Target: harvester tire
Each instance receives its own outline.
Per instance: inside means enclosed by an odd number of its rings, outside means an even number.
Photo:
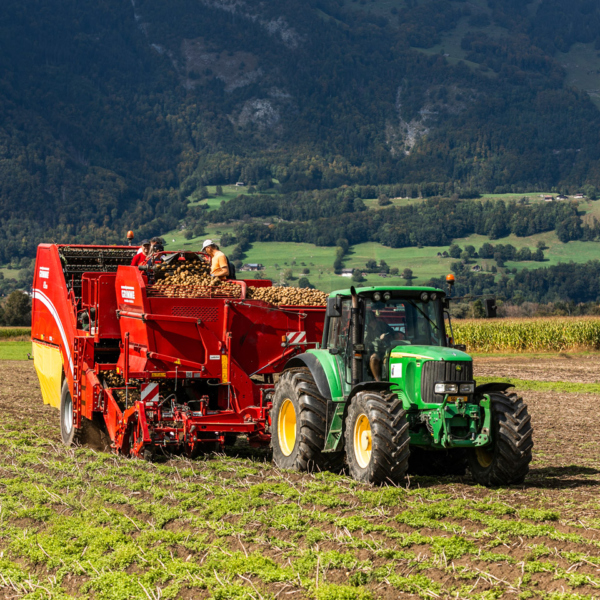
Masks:
[[[409,445],[409,428],[402,402],[394,393],[384,392],[364,391],[356,394],[349,407],[345,427],[345,436],[346,458],[351,476],[358,481],[377,485],[385,483],[398,484],[403,480],[407,471],[410,452]]]
[[[275,390],[271,412],[271,420],[273,459],[274,464],[280,468],[308,471],[335,469],[342,469],[344,452],[323,453],[327,429],[327,401],[320,393],[309,368],[296,368],[284,372],[281,376]]]
[[[532,455],[533,441],[532,437],[533,431],[526,404],[515,394],[494,393],[490,394],[492,415],[492,446],[474,449],[467,454],[469,470],[477,483],[487,486],[497,486],[515,484],[521,484],[528,473]]]
[[[418,447],[412,446],[410,451],[409,468],[408,472],[410,475],[444,477],[445,476],[465,476],[467,467],[467,458],[465,450],[459,448],[448,450],[426,450]]]
[[[76,445],[81,443],[81,430],[76,428],[73,419],[73,403],[67,380],[65,379],[61,390],[60,413],[60,421],[61,437],[64,444],[68,446]]]

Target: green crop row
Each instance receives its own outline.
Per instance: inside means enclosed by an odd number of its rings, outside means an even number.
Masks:
[[[553,352],[600,349],[600,318],[590,317],[583,318],[566,317],[562,318],[512,319],[476,320],[453,321],[453,329],[456,343],[465,344],[469,352],[512,352],[516,351],[539,352]]]
[[[27,336],[29,337],[31,334],[31,328],[27,327],[0,327],[0,340],[5,340]]]

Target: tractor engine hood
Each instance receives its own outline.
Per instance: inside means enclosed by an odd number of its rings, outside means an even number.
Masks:
[[[425,404],[440,403],[444,397],[434,393],[435,382],[473,382],[473,371],[472,358],[466,353],[453,348],[434,346],[413,346],[397,345],[390,353],[387,375],[389,380],[393,385],[392,389],[398,392],[412,404],[421,407]]]
[[[416,346],[400,345],[393,348],[390,354],[390,359],[407,358],[411,358],[419,360],[434,360],[439,361],[443,360],[450,361],[471,361],[472,359],[470,355],[462,351],[452,348],[437,346]]]

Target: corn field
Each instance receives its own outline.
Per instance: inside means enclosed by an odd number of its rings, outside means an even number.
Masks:
[[[519,351],[536,352],[590,350],[600,349],[600,317],[559,317],[553,318],[518,319],[470,320],[454,320],[452,324],[456,343],[466,345],[469,352],[510,352]]]

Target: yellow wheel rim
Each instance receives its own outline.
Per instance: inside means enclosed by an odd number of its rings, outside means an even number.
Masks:
[[[285,456],[289,456],[294,449],[296,442],[296,427],[297,421],[296,412],[293,404],[290,399],[285,399],[281,407],[278,418],[278,434],[280,449]]]
[[[372,441],[371,426],[368,418],[364,413],[359,415],[355,423],[354,430],[354,451],[357,462],[361,468],[366,468],[371,460],[372,448]]]
[[[475,448],[476,455],[478,462],[481,467],[485,468],[489,467],[492,463],[493,459],[493,453],[485,448]]]

